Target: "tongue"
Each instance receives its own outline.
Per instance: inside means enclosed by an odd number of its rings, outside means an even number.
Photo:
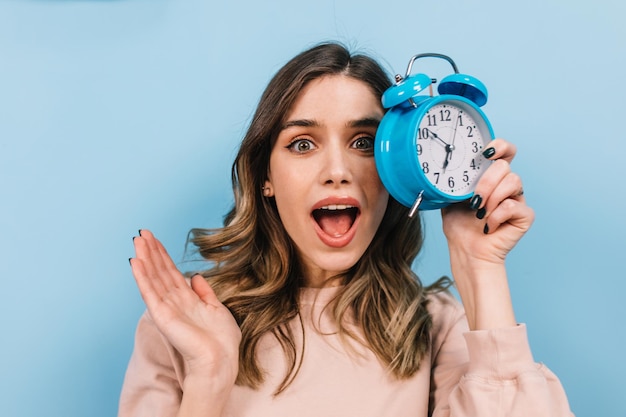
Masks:
[[[324,210],[317,218],[318,223],[324,232],[333,237],[339,237],[345,234],[349,230],[352,225],[353,217],[348,211],[341,210],[331,211]]]

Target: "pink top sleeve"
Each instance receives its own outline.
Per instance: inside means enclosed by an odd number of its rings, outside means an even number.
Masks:
[[[175,416],[179,408],[182,399],[181,380],[184,370],[180,357],[160,333],[147,312],[139,320],[136,333],[134,350],[126,372],[124,384],[119,403],[118,417],[142,417]]]
[[[526,327],[523,323],[515,327],[484,331],[469,331],[462,309],[458,309],[453,319],[444,320],[449,327],[435,334],[435,345],[440,348],[434,353],[431,374],[431,412],[433,417],[488,417],[492,416],[547,417],[572,417],[566,395],[558,378],[545,365],[534,362],[528,342]]]

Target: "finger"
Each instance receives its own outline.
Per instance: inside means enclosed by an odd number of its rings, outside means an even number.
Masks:
[[[504,227],[509,228],[515,228],[520,235],[526,232],[530,227],[535,219],[534,210],[528,206],[523,202],[518,201],[509,198],[504,200],[501,204],[496,207],[487,219],[485,231],[487,233],[492,233]]]
[[[517,149],[515,145],[503,139],[498,138],[491,141],[487,147],[482,151],[484,156],[488,159],[493,161],[497,160],[502,159],[510,163],[514,158],[517,152]]]
[[[477,183],[474,193],[475,197],[472,199],[473,203],[477,199],[481,203],[472,208],[476,209],[485,207],[485,205],[490,196],[498,186],[504,177],[511,173],[510,165],[505,159],[495,160],[487,170]]]
[[[133,242],[135,249],[137,263],[141,265],[141,271],[145,277],[150,279],[150,284],[154,291],[161,297],[163,297],[167,290],[167,285],[163,282],[164,278],[161,275],[161,270],[159,266],[155,264],[154,251],[150,250],[147,238],[143,236],[138,236],[133,238]]]
[[[488,195],[484,206],[487,214],[491,213],[497,207],[505,200],[511,198],[518,200],[516,201],[524,202],[523,191],[520,194],[520,190],[523,190],[521,179],[516,173],[508,172],[500,181],[489,195]]]
[[[163,292],[160,285],[155,285],[155,280],[151,279],[151,275],[146,272],[146,269],[142,260],[134,258],[135,259],[130,259],[131,269],[139,290],[142,298],[149,310],[154,309],[159,304],[162,299]]]
[[[213,289],[209,283],[205,280],[203,276],[199,274],[195,274],[191,279],[191,287],[201,300],[207,304],[215,306],[219,306],[221,304],[216,295]]]
[[[154,238],[154,242],[155,242],[160,259],[165,271],[169,272],[171,280],[171,283],[177,287],[183,286],[187,286],[184,276],[180,272],[178,268],[167,251],[163,245],[158,239]]]
[[[186,284],[183,276],[180,272],[162,244],[149,230],[141,230],[140,233],[141,238],[145,240],[149,251],[149,254],[152,265],[153,273],[160,278],[163,284],[167,288],[174,287],[178,288]]]
[[[156,239],[152,233],[149,230],[143,229],[140,232],[140,236],[137,240],[145,242],[146,253],[141,252],[147,257],[152,264],[155,273],[162,271],[166,268],[163,256],[160,250]]]

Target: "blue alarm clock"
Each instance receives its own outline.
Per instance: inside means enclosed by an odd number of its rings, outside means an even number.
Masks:
[[[487,102],[487,91],[483,83],[471,76],[460,74],[454,61],[447,55],[428,53],[413,56],[409,62],[405,77],[396,74],[396,83],[383,93],[381,105],[388,110],[382,119],[376,133],[374,154],[378,172],[384,186],[397,201],[410,208],[409,216],[413,216],[417,210],[427,210],[436,209],[471,198],[478,180],[490,162],[482,154],[482,150],[494,137],[490,122],[480,108]],[[437,88],[439,95],[433,97],[432,84],[437,81],[422,73],[411,74],[415,60],[427,57],[440,58],[449,62],[455,72],[443,78]]]

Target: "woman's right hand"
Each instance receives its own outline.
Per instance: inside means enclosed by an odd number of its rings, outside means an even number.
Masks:
[[[234,384],[238,371],[239,346],[241,338],[241,332],[232,314],[217,298],[212,288],[201,275],[192,276],[190,286],[178,270],[163,246],[149,230],[140,230],[140,236],[134,238],[136,257],[130,260],[132,271],[142,297],[153,320],[159,330],[181,354],[187,365],[187,377],[218,382],[225,389],[230,389]]]

